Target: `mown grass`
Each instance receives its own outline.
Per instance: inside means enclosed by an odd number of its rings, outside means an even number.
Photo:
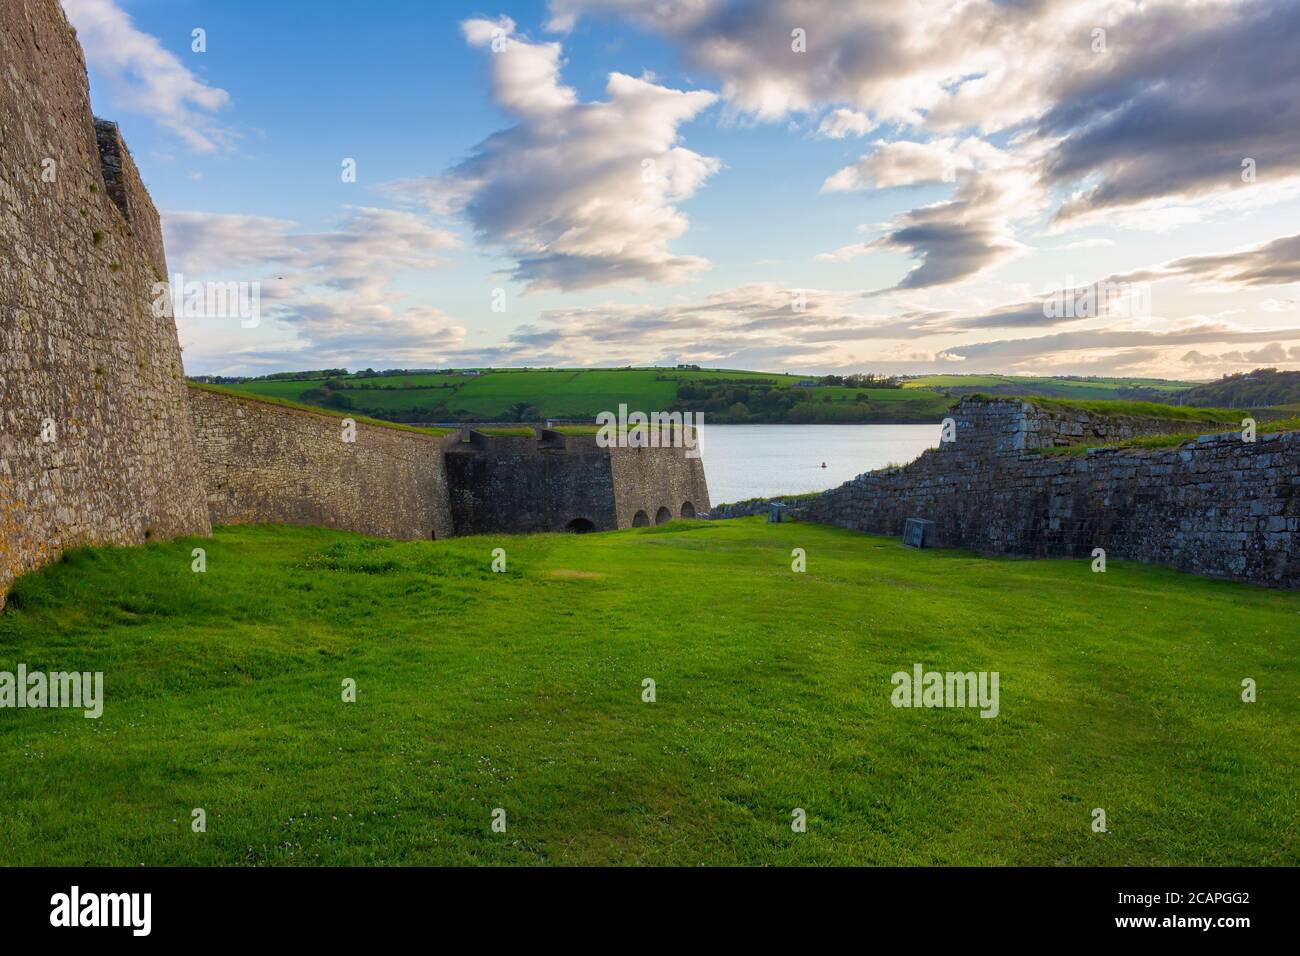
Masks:
[[[99,721],[68,711],[0,710],[0,860],[9,864],[1295,864],[1300,861],[1296,767],[1300,762],[1300,595],[1208,580],[1114,560],[1098,575],[1083,561],[985,560],[960,551],[910,551],[891,540],[813,525],[685,521],[609,534],[485,537],[403,544],[308,528],[226,528],[207,539],[80,551],[17,582],[0,624],[0,668],[103,670],[107,701]],[[893,709],[889,675],[920,661],[929,669],[999,671],[1001,715],[983,720],[975,710]],[[1091,832],[1092,808],[1105,808],[1110,833]],[[206,548],[207,573],[191,572],[191,548]],[[1241,681],[1258,680],[1259,702],[1242,703]],[[791,832],[792,808],[807,810],[808,832]],[[791,572],[791,549],[806,549],[807,573]],[[206,809],[207,833],[191,832],[191,809]],[[489,571],[495,547],[508,553],[507,573]],[[357,702],[341,702],[343,679],[357,680]],[[642,679],[656,680],[657,702],[642,703]],[[507,811],[507,832],[490,829],[495,807]]]

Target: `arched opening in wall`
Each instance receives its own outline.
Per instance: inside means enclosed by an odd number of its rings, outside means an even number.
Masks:
[[[644,527],[650,525],[650,518],[644,510],[640,510],[635,513],[632,522],[632,527]]]
[[[696,518],[696,513],[695,508],[691,502],[687,501],[682,504],[680,512],[682,518]]]
[[[432,529],[431,532],[431,540],[437,540],[437,534],[436,529]]]
[[[585,518],[580,517],[572,519],[566,526],[566,530],[573,533],[588,533],[596,531],[595,523]]]
[[[666,507],[660,507],[657,512],[655,518],[655,524],[662,524],[673,519],[670,510]]]

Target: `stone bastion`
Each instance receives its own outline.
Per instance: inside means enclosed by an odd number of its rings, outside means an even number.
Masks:
[[[908,517],[931,520],[934,545],[972,549],[980,553],[1046,557],[1091,557],[1098,547],[1108,556],[1164,565],[1199,574],[1273,586],[1300,587],[1300,431],[1259,435],[1251,442],[1238,431],[1204,435],[1171,447],[1096,447],[1150,435],[1188,432],[1196,426],[1186,421],[1101,416],[1087,411],[1011,399],[965,399],[954,408],[955,439],[926,452],[909,465],[866,473],[820,495],[791,499],[788,516],[878,534],[901,535]],[[719,508],[714,517],[732,517],[764,510],[763,503]],[[1084,453],[1058,454],[1047,450],[1084,446]]]
[[[317,525],[400,539],[443,538],[451,535],[608,530],[654,523],[707,511],[709,502],[702,462],[679,447],[600,447],[594,434],[572,434],[523,424],[505,428],[418,429],[362,420],[194,386],[189,392],[211,524],[275,523]]]

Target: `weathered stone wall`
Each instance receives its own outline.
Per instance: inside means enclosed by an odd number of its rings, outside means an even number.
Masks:
[[[537,437],[497,437],[470,430],[469,441],[450,446],[447,457],[452,515],[457,534],[583,530],[609,530],[656,523],[656,518],[679,518],[708,510],[709,500],[701,460],[687,458],[683,448],[601,448],[593,436],[574,436],[543,429]]]
[[[966,398],[952,412],[957,428],[957,442],[942,445],[940,451],[958,452],[964,456],[1013,453],[1044,448],[1085,444],[1103,445],[1138,437],[1190,431],[1196,427],[1182,420],[1100,415],[1082,409],[1048,405],[1040,406],[1021,399],[985,400]]]
[[[207,503],[212,524],[277,523],[320,526],[405,540],[449,537],[453,530],[443,461],[445,445],[453,438],[357,422],[354,442],[343,441],[344,418],[191,387],[189,391],[207,492]]]
[[[447,464],[453,522],[457,534],[518,533],[567,530],[572,522],[590,521],[592,531],[617,528],[610,462],[607,451],[596,446],[594,437],[572,437],[546,431],[543,438],[489,436],[470,429],[467,440],[448,447]]]
[[[153,284],[167,279],[158,216],[115,125],[92,119],[83,54],[57,0],[0,0],[0,602],[13,577],[56,558],[63,548],[87,544],[138,544],[149,538],[209,533],[176,332],[172,319],[153,315]]]
[[[1018,402],[963,402],[956,410],[958,440],[927,452],[908,466],[865,474],[816,498],[801,512],[805,518],[874,533],[901,535],[906,517],[933,519],[938,545],[967,547],[982,552],[1083,558],[1100,546],[1110,556],[1159,563],[1201,574],[1272,585],[1300,587],[1300,432],[1261,436],[1249,444],[1237,432],[1209,436],[1169,449],[1097,448],[1082,455],[1032,454],[1014,450],[1055,429],[1055,417],[1029,414],[1021,437],[1000,430],[1028,403]],[[991,443],[982,430],[996,431],[1000,437]],[[990,454],[990,444],[1005,450]]]
[[[672,518],[691,517],[708,512],[710,503],[702,459],[688,457],[687,449],[679,447],[618,447],[609,449],[613,468],[615,505],[618,527],[623,528],[638,525],[638,513],[643,514],[654,524],[662,509],[666,509]]]

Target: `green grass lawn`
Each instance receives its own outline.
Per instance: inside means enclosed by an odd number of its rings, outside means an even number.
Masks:
[[[1291,864],[1300,862],[1296,766],[1300,765],[1300,596],[1119,562],[1094,575],[1087,561],[985,560],[960,551],[909,551],[893,540],[817,526],[746,521],[682,522],[607,534],[486,537],[400,544],[318,529],[250,527],[136,549],[85,549],[17,582],[0,624],[0,670],[103,670],[106,708],[98,721],[70,711],[0,709],[0,861],[10,864]],[[929,670],[998,670],[1001,714],[892,708],[890,675],[919,661]],[[1091,832],[1092,808],[1104,807],[1111,833]],[[507,574],[488,570],[494,547],[507,550]],[[1258,680],[1258,703],[1240,701],[1244,677]],[[807,550],[807,573],[789,570],[793,547]],[[207,549],[207,573],[190,571],[194,546]],[[807,810],[807,833],[791,832],[791,809]],[[191,832],[192,808],[205,808],[208,832]],[[343,679],[357,680],[357,702],[341,702]],[[641,702],[645,677],[657,681],[657,702]],[[507,832],[490,829],[495,807],[506,809]]]

